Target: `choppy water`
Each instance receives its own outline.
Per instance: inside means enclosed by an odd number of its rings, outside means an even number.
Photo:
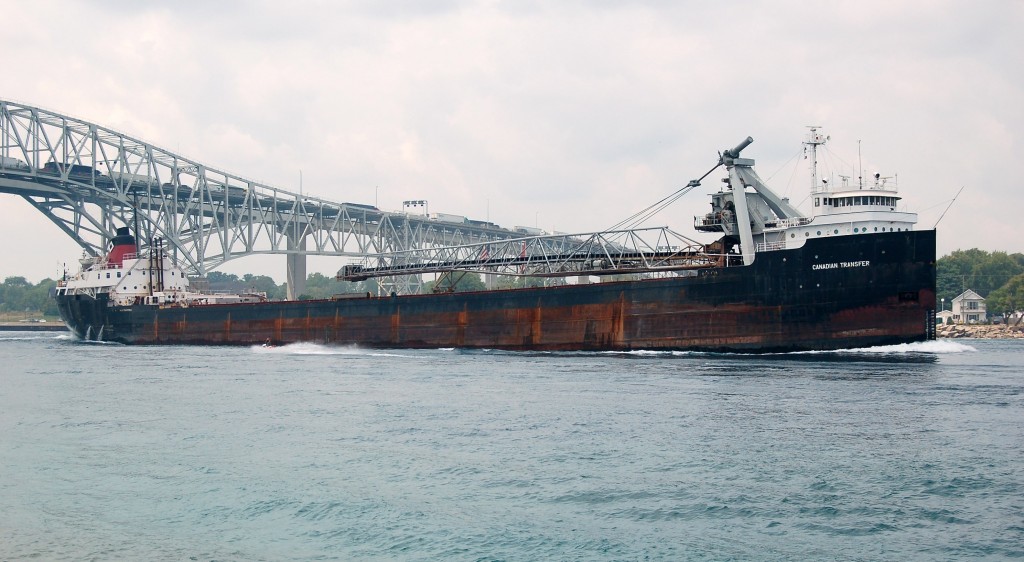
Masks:
[[[966,345],[948,341],[889,348],[755,357],[682,353],[560,354],[404,350],[374,351],[300,344],[279,348],[139,347],[82,343],[63,335],[0,332],[0,560],[102,560],[817,560],[998,559],[1024,556],[1024,342],[975,340]]]

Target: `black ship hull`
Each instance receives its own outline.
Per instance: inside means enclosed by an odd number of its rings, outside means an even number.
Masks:
[[[540,288],[391,297],[221,305],[160,307],[151,305],[109,306],[105,296],[57,294],[61,316],[70,329],[81,338],[136,344],[253,345],[269,340],[277,344],[301,341],[372,347],[434,348],[450,347],[525,350],[607,350],[662,349],[738,352],[772,352],[837,349],[914,342],[934,338],[935,290],[935,231],[907,231],[811,239],[802,248],[758,253],[752,265],[699,270],[691,276]]]

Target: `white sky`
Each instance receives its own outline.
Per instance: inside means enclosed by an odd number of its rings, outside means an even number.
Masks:
[[[806,167],[794,168],[808,124],[821,125],[832,138],[828,149],[853,167],[860,143],[864,174],[896,175],[908,209],[921,213],[919,228],[930,228],[961,185],[967,188],[939,225],[940,256],[960,247],[1023,252],[1021,228],[1024,188],[1012,172],[1024,129],[1024,2],[866,1],[851,2],[519,1],[273,2],[209,1],[141,2],[133,0],[82,2],[0,0],[5,20],[0,98],[38,106],[110,127],[226,171],[296,191],[301,168],[305,193],[399,210],[405,199],[428,199],[431,211],[568,232],[600,230],[669,194],[712,167],[720,151],[751,135],[756,141],[744,153],[773,188],[800,203],[809,189]],[[20,274],[33,282],[57,275],[61,262],[75,262],[81,249],[18,197],[0,194],[0,278]],[[692,235],[692,217],[709,209],[706,194],[718,186],[718,173],[652,222]],[[284,281],[284,256],[233,261],[222,271],[262,273]],[[334,274],[340,259],[314,258],[309,270]]]

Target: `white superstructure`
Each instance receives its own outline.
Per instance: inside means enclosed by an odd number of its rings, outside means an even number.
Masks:
[[[723,152],[722,161],[729,173],[727,188],[711,195],[712,212],[695,218],[695,229],[708,232],[721,232],[737,240],[744,264],[752,263],[757,252],[799,248],[810,238],[857,235],[912,230],[917,221],[917,214],[899,211],[899,198],[895,180],[876,174],[872,182],[850,186],[846,177],[837,188],[825,178],[819,179],[817,168],[817,147],[829,140],[818,132],[818,127],[811,127],[806,144],[811,162],[811,184],[812,211],[810,217],[801,213],[784,198],[780,197],[765,185],[753,169],[754,160],[739,157],[739,153],[753,141],[749,138],[735,148]],[[747,216],[750,220],[737,220]]]
[[[183,306],[260,302],[267,301],[266,293],[232,294],[190,292],[188,276],[158,247],[148,255],[138,256],[134,252],[118,253],[116,245],[105,258],[83,257],[80,272],[58,282],[57,295],[86,295],[93,298],[105,293],[110,306],[152,305],[167,306]]]

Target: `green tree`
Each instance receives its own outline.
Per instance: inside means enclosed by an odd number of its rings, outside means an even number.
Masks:
[[[545,279],[541,277],[508,276],[503,275],[497,277],[495,286],[500,289],[526,288],[541,287],[545,286]]]
[[[313,273],[307,276],[306,291],[299,297],[300,300],[319,299],[326,299],[336,294],[363,292],[360,284],[344,281],[340,281],[333,277],[329,277],[319,273]]]
[[[937,260],[937,277],[936,282],[937,296],[949,303],[966,289],[972,289],[985,298],[994,290],[1002,286],[1013,276],[1024,272],[1024,265],[1019,258],[1024,258],[1021,254],[1008,255],[1004,252],[989,252],[975,248],[967,250],[958,250]]]
[[[957,250],[946,256],[941,257],[937,262],[936,284],[937,296],[941,299],[945,299],[945,303],[952,303],[952,299],[959,295],[967,288],[971,288],[970,278],[975,265],[988,257],[988,252],[975,248],[968,250]]]
[[[975,266],[972,272],[974,290],[984,297],[988,297],[991,292],[1003,286],[1014,276],[1024,272],[1024,267],[1019,264],[1005,252],[995,251]]]
[[[45,279],[34,285],[29,282],[23,277],[7,277],[0,286],[0,310],[21,313],[39,313],[52,316],[57,314],[56,302],[51,298],[51,292],[57,283],[51,279]]]
[[[487,289],[479,274],[468,272],[464,274],[461,272],[455,272],[453,277],[455,280],[454,292],[481,291]],[[447,287],[451,284],[450,278],[442,277],[435,281],[428,281],[422,285],[421,293],[429,293],[434,292],[435,287]]]
[[[1016,312],[1024,308],[1024,272],[1013,277],[1004,285],[990,294],[986,301],[986,308],[990,314],[999,314]]]
[[[286,288],[284,284],[278,285],[270,276],[261,275],[245,274],[241,280],[245,288],[266,293],[268,298],[272,300],[281,300],[285,298],[286,294]]]
[[[207,274],[206,278],[211,286],[226,285],[237,286],[237,284],[241,282],[237,275],[220,272],[216,271],[212,271]]]

